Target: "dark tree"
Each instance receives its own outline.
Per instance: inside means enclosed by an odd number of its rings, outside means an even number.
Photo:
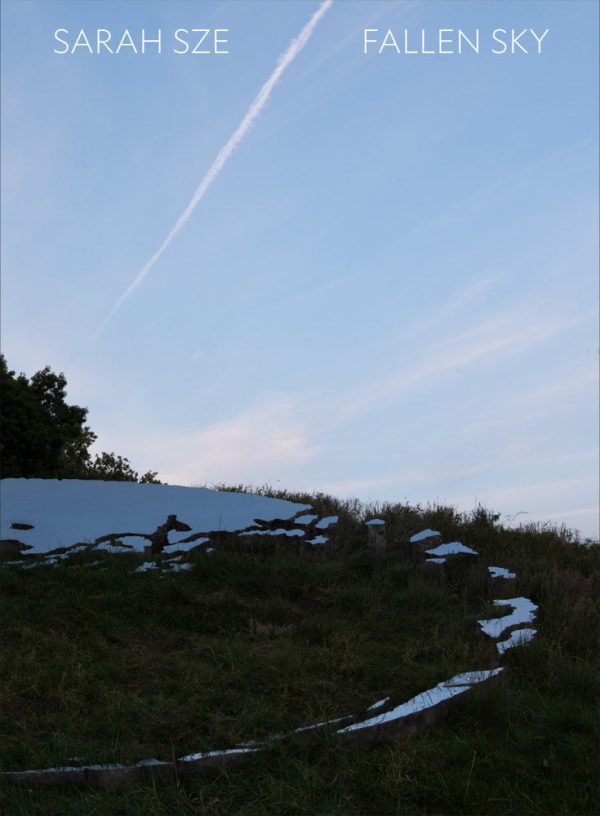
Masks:
[[[157,478],[157,472],[150,471],[140,476],[131,466],[128,459],[112,453],[103,452],[96,455],[94,460],[88,465],[86,474],[83,478],[87,478],[98,479],[108,481],[131,481],[143,483],[149,483],[160,484]]]
[[[74,478],[153,482],[158,483],[155,472],[150,471],[142,476],[132,469],[128,460],[113,453],[102,452],[92,460],[89,448],[98,438],[86,424],[88,409],[75,405],[68,405],[66,401],[66,376],[62,373],[56,374],[47,366],[32,376],[30,380],[22,373],[16,376],[14,371],[9,370],[4,356],[0,354],[0,464],[2,477]]]

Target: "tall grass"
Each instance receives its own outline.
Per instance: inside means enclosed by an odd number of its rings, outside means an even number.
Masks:
[[[73,563],[25,571],[9,566],[0,567],[3,631],[0,702],[0,756],[3,770],[62,764],[75,755],[89,761],[129,761],[151,756],[168,759],[193,751],[219,748],[361,709],[385,695],[399,703],[456,672],[491,665],[496,659],[494,644],[479,632],[476,620],[492,610],[493,598],[524,594],[540,605],[537,640],[506,654],[507,676],[502,683],[478,688],[455,716],[429,731],[381,745],[341,744],[327,734],[278,742],[234,768],[207,770],[202,776],[115,794],[86,790],[20,789],[5,785],[0,798],[5,816],[65,814],[178,814],[279,814],[434,814],[595,816],[600,811],[598,751],[600,592],[600,547],[585,547],[568,531],[540,526],[506,527],[498,515],[480,508],[467,516],[448,508],[340,501],[325,495],[306,496],[263,488],[262,493],[312,504],[321,515],[340,515],[337,547],[324,558],[290,552],[264,540],[245,545],[232,536],[216,553],[198,558],[191,572],[173,575],[131,574],[135,562],[129,555],[100,555],[101,567],[89,567],[91,556],[79,555]],[[461,540],[481,553],[479,561],[436,572],[420,566],[409,558],[408,537],[425,526],[440,530],[445,540]],[[377,515],[387,522],[389,549],[383,557],[367,551],[364,520]],[[488,563],[516,570],[516,582],[488,579]]]

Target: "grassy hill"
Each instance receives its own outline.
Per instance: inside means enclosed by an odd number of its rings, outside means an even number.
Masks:
[[[138,555],[80,552],[58,565],[0,566],[3,642],[0,660],[0,760],[2,771],[89,762],[131,762],[150,757],[169,760],[187,753],[221,748],[294,730],[302,725],[358,712],[385,695],[398,703],[459,672],[499,664],[495,644],[478,630],[477,619],[495,614],[492,599],[524,595],[539,605],[536,640],[506,653],[503,680],[475,689],[457,712],[431,729],[380,744],[341,743],[328,731],[279,740],[235,766],[206,770],[199,776],[112,793],[88,789],[3,786],[0,801],[5,816],[92,814],[211,814],[317,814],[341,816],[364,814],[545,814],[596,814],[600,811],[598,749],[600,622],[600,547],[582,545],[569,530],[532,525],[511,530],[483,508],[465,517],[446,507],[373,506],[265,489],[265,494],[313,505],[319,515],[340,515],[336,546],[326,553],[295,551],[292,544],[257,535],[250,543],[230,535],[215,552],[191,555],[192,569],[174,574],[134,573]],[[458,540],[480,552],[479,558],[432,568],[409,556],[408,538],[426,526],[439,531],[446,541]],[[367,550],[365,521],[375,515],[386,521],[388,548],[383,555]],[[515,582],[491,581],[487,565],[505,566],[518,573]]]

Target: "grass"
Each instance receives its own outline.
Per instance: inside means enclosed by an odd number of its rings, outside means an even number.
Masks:
[[[491,666],[495,658],[494,643],[478,632],[476,620],[492,610],[492,598],[524,594],[540,605],[537,640],[506,655],[507,677],[503,682],[479,688],[457,714],[434,729],[393,743],[367,746],[341,744],[325,733],[278,742],[234,768],[206,770],[201,777],[113,794],[72,788],[28,790],[5,785],[0,798],[0,812],[9,816],[92,814],[208,814],[282,814],[435,814],[596,815],[600,810],[598,752],[600,547],[582,547],[569,531],[531,526],[515,530],[502,527],[497,517],[481,509],[467,518],[448,508],[413,508],[403,505],[366,506],[325,496],[300,496],[281,491],[274,495],[313,504],[319,513],[340,515],[337,550],[325,558],[296,554],[265,540],[242,545],[233,538],[219,550],[196,561],[193,570],[173,575],[132,574],[133,556],[104,554],[101,568],[87,565],[99,555],[74,557],[72,562],[25,571],[9,566],[0,567],[3,630],[0,703],[0,760],[3,770],[61,765],[74,755],[90,762],[125,762],[150,757],[168,759],[192,752],[229,747],[243,740],[288,731],[304,724],[359,711],[384,695],[399,703],[460,671]],[[409,561],[407,537],[426,526],[441,530],[445,540],[459,540],[481,552],[480,562],[455,567],[445,580]],[[366,550],[364,519],[374,514],[386,519],[390,549],[380,558]],[[517,582],[489,581],[486,564],[510,567],[518,572]]]

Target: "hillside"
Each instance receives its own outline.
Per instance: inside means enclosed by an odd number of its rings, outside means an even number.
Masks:
[[[467,517],[445,507],[368,506],[321,495],[251,494],[240,488],[221,490],[121,483],[10,479],[2,481],[2,617],[7,620],[1,692],[3,802],[7,813],[332,813],[570,813],[596,813],[598,802],[595,758],[600,567],[599,547],[584,547],[567,530],[501,527],[498,517],[481,509]],[[62,769],[24,779],[21,771]]]

